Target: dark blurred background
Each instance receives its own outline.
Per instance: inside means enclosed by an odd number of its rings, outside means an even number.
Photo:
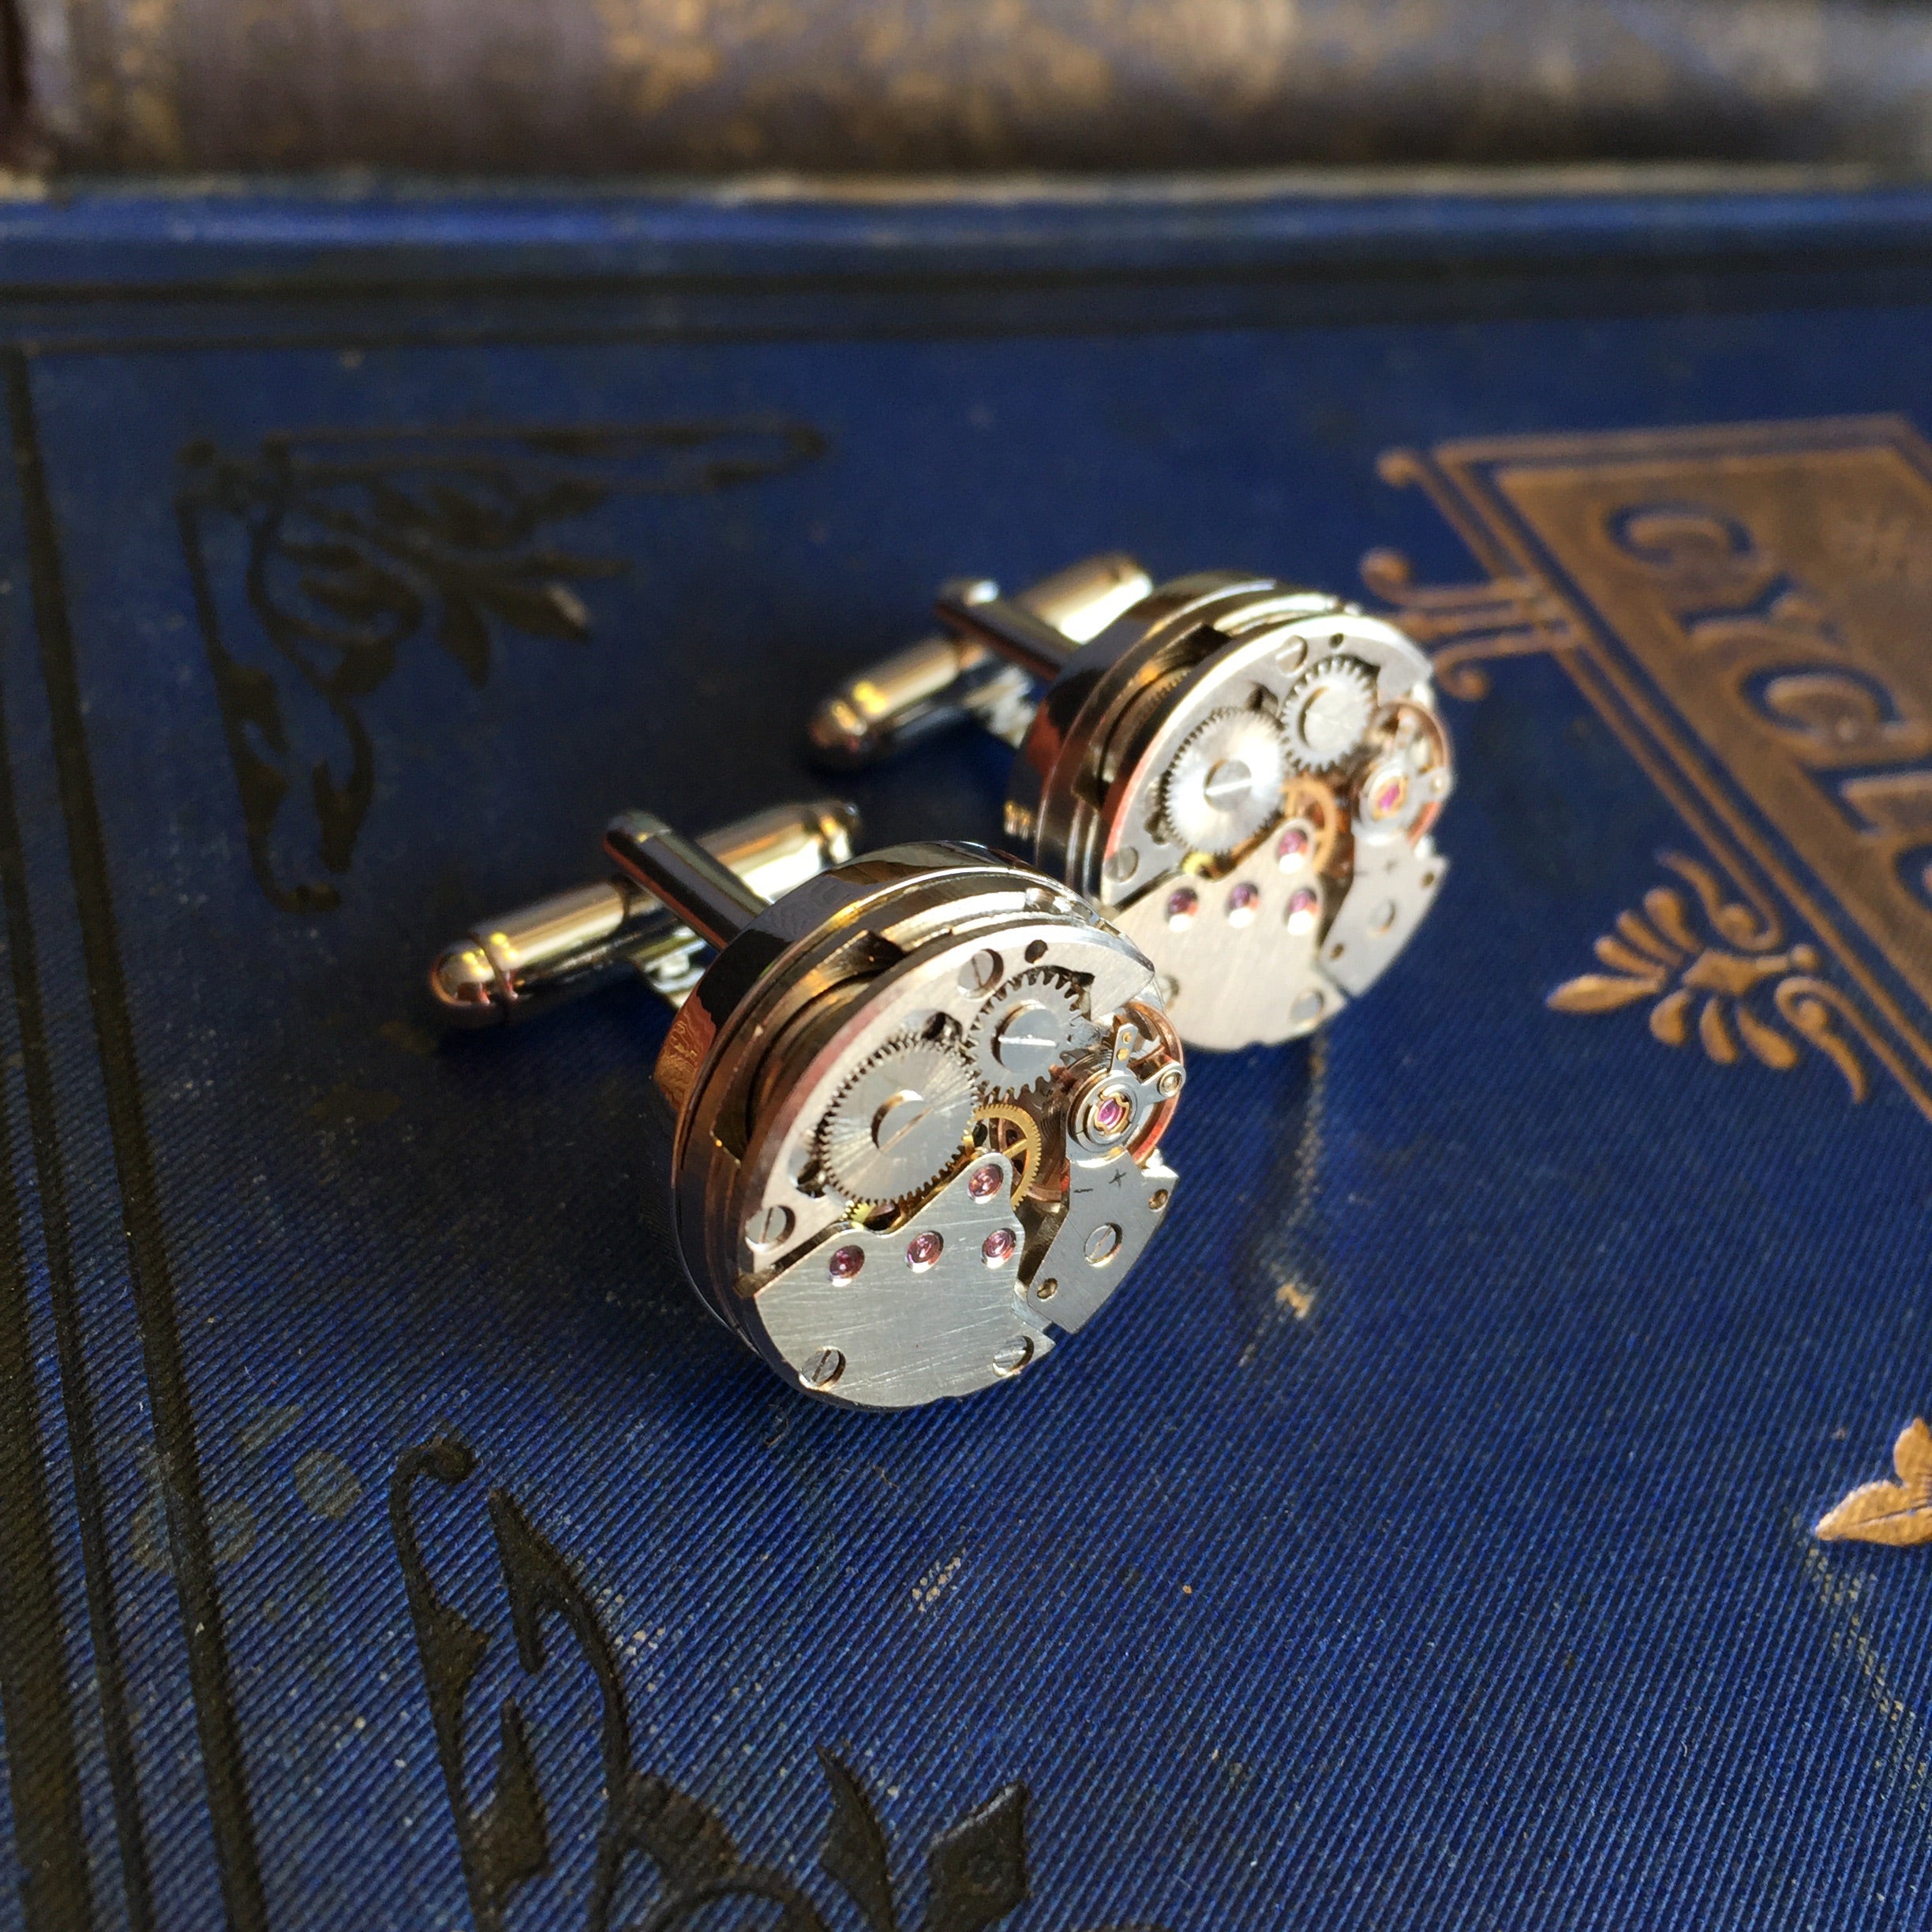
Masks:
[[[1920,174],[1932,159],[1932,6],[1908,0],[5,0],[6,144],[15,167],[70,172],[375,169],[545,177],[782,170],[818,172],[1185,169],[1385,163],[1684,160],[1852,163],[1887,174]]]

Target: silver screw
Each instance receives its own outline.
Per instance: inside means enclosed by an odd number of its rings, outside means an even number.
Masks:
[[[778,1248],[789,1236],[795,1223],[792,1210],[781,1204],[772,1204],[754,1214],[745,1224],[744,1237],[747,1247],[754,1251],[768,1251]]]
[[[814,1389],[828,1388],[837,1381],[845,1366],[845,1359],[841,1352],[835,1349],[827,1348],[820,1350],[802,1374],[802,1380],[807,1386]]]
[[[984,992],[991,989],[1001,975],[1002,962],[998,953],[989,949],[983,949],[972,954],[958,975],[960,990],[967,992]]]
[[[1027,1366],[1033,1356],[1034,1345],[1030,1338],[1019,1337],[1009,1342],[994,1355],[991,1365],[996,1374],[1004,1376],[1011,1376],[1017,1374]]]
[[[1083,1251],[1088,1263],[1096,1267],[1104,1265],[1118,1252],[1121,1242],[1121,1230],[1110,1222],[1096,1228],[1088,1237]]]

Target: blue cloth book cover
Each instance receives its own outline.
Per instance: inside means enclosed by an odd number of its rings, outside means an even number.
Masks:
[[[0,211],[8,463],[1,485],[0,1682],[13,1865],[0,1923],[31,1927],[1106,1932],[1239,1926],[1920,1926],[1932,1883],[1932,1484],[1923,1312],[1932,1171],[1932,197],[1904,191],[1290,198],[1209,189],[915,197],[75,196]],[[677,1274],[643,1136],[664,1009],[617,987],[525,1030],[442,1039],[421,992],[429,957],[473,918],[588,876],[612,812],[647,807],[695,831],[826,785],[803,757],[815,695],[924,629],[933,587],[964,572],[1016,584],[1114,548],[1168,575],[1242,567],[1361,597],[1429,650],[1460,762],[1441,902],[1382,983],[1310,1043],[1195,1059],[1166,1152],[1186,1183],[1157,1245],[1100,1319],[1011,1387],[900,1416],[839,1412],[784,1388],[705,1315]],[[957,736],[850,782],[871,840],[998,837],[1005,747]]]

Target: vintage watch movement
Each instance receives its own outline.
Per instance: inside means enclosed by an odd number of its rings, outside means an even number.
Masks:
[[[1131,557],[1091,558],[1009,600],[984,581],[948,586],[936,607],[951,635],[930,638],[851,680],[823,701],[812,721],[812,744],[823,762],[844,768],[871,762],[960,721],[976,721],[1018,747],[1005,807],[1005,836],[1040,868],[1092,902],[1155,963],[1172,1023],[1189,1046],[1224,1050],[1307,1034],[1369,988],[1418,928],[1447,871],[1432,830],[1453,784],[1453,762],[1424,654],[1395,626],[1332,597],[1254,575],[1209,571],[1156,586]]]
[[[1164,1221],[1177,1181],[1159,1149],[1183,1086],[1182,1050],[1147,957],[1061,882],[975,846],[928,843],[851,856],[848,813],[815,805],[788,809],[697,844],[641,812],[614,820],[605,842],[620,879],[477,927],[440,954],[429,977],[438,1005],[459,1019],[503,1017],[583,986],[628,959],[678,1006],[654,1073],[661,1152],[680,1261],[706,1307],[783,1377],[811,1394],[857,1407],[897,1409],[970,1393],[1020,1375],[1107,1301]]]

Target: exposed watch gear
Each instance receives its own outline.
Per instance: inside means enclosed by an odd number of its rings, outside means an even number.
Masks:
[[[1043,967],[1023,972],[1001,985],[972,1022],[967,1043],[977,1076],[988,1097],[1007,1100],[1042,1080],[1073,1050],[1086,1028],[1080,1013],[1079,983],[1064,973]]]
[[[1282,830],[1275,847],[1281,871],[1319,874],[1327,871],[1334,856],[1347,814],[1332,788],[1322,780],[1303,773],[1290,779],[1284,791]]]
[[[1162,814],[1171,837],[1189,850],[1219,856],[1233,852],[1265,829],[1278,813],[1288,763],[1281,730],[1270,715],[1259,710],[1230,709],[1211,713],[1184,740],[1161,781]]]
[[[1374,713],[1376,696],[1375,677],[1368,668],[1352,657],[1333,655],[1311,668],[1293,685],[1282,707],[1289,757],[1296,766],[1308,771],[1331,769],[1349,757],[1360,746]]]
[[[1023,1108],[1009,1103],[993,1102],[978,1108],[974,1117],[975,1125],[983,1136],[987,1147],[1004,1155],[1013,1165],[1013,1193],[1017,1197],[1025,1193],[1039,1180],[1045,1153],[1045,1142],[1039,1123]]]
[[[853,1074],[836,1095],[818,1133],[818,1153],[827,1178],[838,1195],[857,1205],[877,1208],[900,1205],[919,1195],[941,1176],[960,1151],[972,1125],[977,1098],[971,1066],[957,1049],[910,1034],[886,1043]]]

